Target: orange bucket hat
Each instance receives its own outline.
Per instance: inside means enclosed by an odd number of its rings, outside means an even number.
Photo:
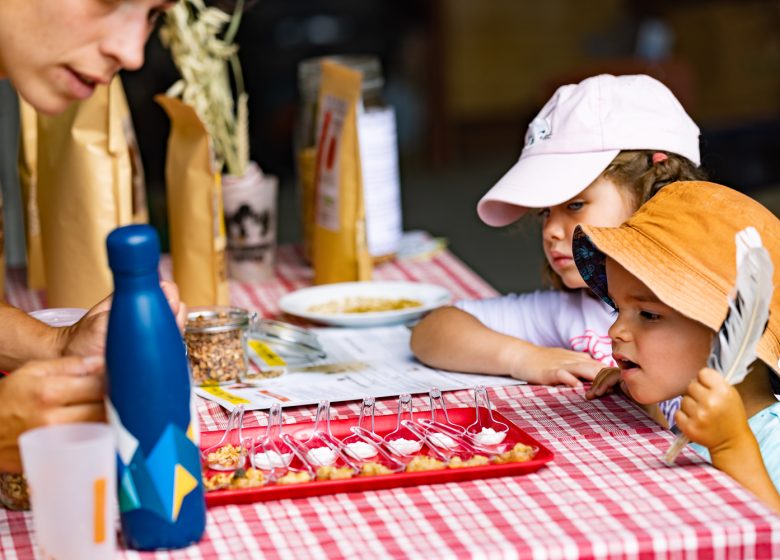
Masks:
[[[613,228],[579,225],[575,231],[573,245],[574,260],[584,280],[596,295],[613,307],[608,291],[605,263],[606,255],[613,259],[647,286],[664,304],[718,332],[727,315],[736,279],[736,233],[751,225],[757,230],[775,266],[773,280],[775,288],[771,302],[768,326],[757,347],[758,357],[780,376],[780,253],[780,220],[758,202],[730,188],[707,182],[690,181],[673,183],[664,187],[621,226]]]

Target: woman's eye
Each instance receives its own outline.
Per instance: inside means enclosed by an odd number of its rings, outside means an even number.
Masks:
[[[662,317],[658,314],[647,311],[640,311],[640,316],[644,319],[651,321],[655,321],[661,318]]]
[[[610,316],[613,317],[617,317],[619,314],[619,309],[616,307],[615,307],[610,310]]]

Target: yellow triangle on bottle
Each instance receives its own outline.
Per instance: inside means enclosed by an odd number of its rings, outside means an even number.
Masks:
[[[183,500],[191,492],[197,487],[198,483],[196,478],[180,464],[175,465],[174,493],[172,507],[172,517],[173,521],[177,520]]]

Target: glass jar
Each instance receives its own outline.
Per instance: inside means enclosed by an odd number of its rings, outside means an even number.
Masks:
[[[239,381],[248,369],[248,354],[247,341],[249,329],[254,317],[248,310],[236,307],[218,306],[192,308],[189,312],[185,326],[185,339],[194,384],[203,386],[220,385]]]
[[[318,103],[322,60],[328,59],[362,73],[362,103],[358,110],[357,122],[366,217],[366,233],[369,253],[376,263],[393,257],[398,250],[402,233],[400,182],[395,112],[385,101],[382,95],[384,80],[380,61],[376,56],[358,55],[339,55],[306,59],[299,63],[298,74],[300,95],[298,117],[294,139],[304,252],[307,259],[311,261],[311,255],[315,216],[314,212],[318,115]]]
[[[315,333],[310,330],[291,324],[279,321],[267,319],[260,319],[254,322],[249,335],[249,345],[253,353],[252,360],[257,367],[248,372],[242,380],[250,383],[261,382],[267,379],[280,376],[287,372],[288,368],[304,367],[323,361],[327,356]]]
[[[30,503],[27,482],[22,474],[2,472],[0,475],[0,505],[8,509],[15,510],[26,510],[30,509]]]

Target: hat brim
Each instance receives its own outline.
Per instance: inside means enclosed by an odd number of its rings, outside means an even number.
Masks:
[[[578,225],[573,236],[573,257],[578,270],[591,291],[614,309],[617,309],[609,294],[606,271],[606,257],[611,258],[648,287],[660,300],[685,316],[702,324],[717,332],[721,327],[728,313],[729,296],[722,288],[704,278],[694,269],[641,233],[629,227],[606,228]],[[768,328],[756,347],[757,356],[780,378],[780,345],[775,335]]]
[[[582,277],[594,294],[614,308],[614,304],[610,298],[606,272],[606,257],[611,258],[648,287],[662,302],[688,317],[716,331],[721,327],[728,310],[728,293],[704,277],[694,268],[640,232],[630,227],[607,228],[579,225],[575,231],[573,241],[573,257]]]
[[[508,225],[523,216],[529,208],[543,208],[563,203],[583,191],[600,175],[618,154],[618,149],[587,153],[563,153],[534,155],[521,158],[480,200],[477,207],[478,216],[487,224],[496,227]]]

